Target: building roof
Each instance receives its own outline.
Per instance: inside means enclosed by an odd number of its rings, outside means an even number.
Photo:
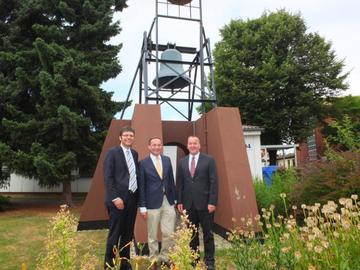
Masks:
[[[288,149],[295,148],[299,146],[298,144],[290,144],[286,145],[261,145],[261,149],[274,150]]]
[[[260,132],[264,130],[264,128],[257,126],[247,125],[243,125],[243,131],[260,131]]]

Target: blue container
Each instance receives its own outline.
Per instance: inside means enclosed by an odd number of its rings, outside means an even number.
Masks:
[[[278,166],[266,166],[262,168],[263,178],[263,179],[265,182],[267,186],[271,186],[272,184],[272,176],[275,171],[276,173],[277,167]]]

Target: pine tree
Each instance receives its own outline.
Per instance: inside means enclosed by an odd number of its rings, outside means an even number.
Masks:
[[[126,0],[0,0],[0,165],[6,165],[9,171],[37,179],[42,186],[54,186],[63,183],[63,193],[67,203],[72,204],[71,191],[71,183],[77,170],[84,176],[92,173],[108,127],[111,119],[121,108],[121,103],[112,101],[112,94],[101,88],[103,82],[114,77],[122,71],[116,57],[122,46],[109,44],[110,38],[120,33],[119,21],[113,22],[114,13],[126,7]]]

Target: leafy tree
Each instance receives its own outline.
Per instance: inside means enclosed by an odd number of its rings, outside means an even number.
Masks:
[[[283,10],[272,13],[264,13],[260,18],[251,20],[233,20],[220,30],[222,40],[216,44],[214,52],[215,72],[215,83],[220,105],[239,107],[243,121],[248,124],[263,126],[265,130],[261,138],[264,144],[280,144],[284,142],[301,141],[308,136],[315,126],[318,119],[322,117],[322,104],[324,100],[336,96],[348,87],[345,81],[349,73],[343,73],[344,62],[336,58],[335,52],[331,48],[331,43],[327,42],[318,33],[308,33],[304,20],[299,14],[291,14]],[[276,152],[270,152],[270,159],[273,165],[276,158]]]
[[[326,106],[327,114],[326,112],[327,117],[324,122],[322,132],[325,138],[330,147],[342,151],[355,151],[360,149],[360,96],[350,96],[339,97],[334,99],[331,103],[327,103]]]
[[[360,151],[360,128],[359,123],[354,123],[348,115],[344,115],[341,119],[332,121],[329,125],[330,133],[326,138],[327,143],[332,147],[339,151]]]
[[[112,94],[103,90],[100,85],[105,81],[119,74],[121,67],[116,58],[121,46],[108,44],[109,39],[121,32],[119,22],[113,22],[113,13],[126,7],[126,0],[0,0],[0,163],[13,172],[38,179],[41,185],[52,186],[62,183],[66,202],[71,204],[71,182],[75,177],[78,168],[81,175],[89,175],[93,169],[110,121],[115,113],[120,110],[121,104],[111,100]]]
[[[325,109],[325,116],[334,119],[341,119],[345,114],[349,116],[356,124],[360,125],[360,96],[355,96],[349,95],[347,96],[337,97],[333,99],[329,102],[326,102],[324,107]]]

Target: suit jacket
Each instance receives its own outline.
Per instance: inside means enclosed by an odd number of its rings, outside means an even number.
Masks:
[[[179,164],[177,177],[178,197],[178,203],[183,205],[185,209],[190,209],[193,205],[198,210],[208,210],[208,204],[217,205],[218,197],[218,179],[215,161],[210,155],[200,153],[194,176],[192,178],[189,169],[189,155],[182,159]]]
[[[105,202],[108,206],[113,204],[112,200],[118,197],[122,199],[125,203],[126,202],[128,195],[130,174],[128,168],[123,150],[120,146],[111,148],[108,152],[104,162],[104,170],[105,192]],[[134,160],[136,171],[137,181],[139,187],[139,180],[138,182],[139,175],[138,154],[135,150],[131,149],[131,152]]]
[[[170,159],[169,157],[161,155],[162,166],[163,172],[163,179],[161,179],[157,172],[154,164],[150,156],[147,157],[140,162],[140,182],[139,188],[140,192],[139,207],[145,207],[148,209],[156,209],[160,208],[163,202],[164,195],[164,191],[170,205],[174,205],[176,198],[176,190],[174,182],[173,171]]]

